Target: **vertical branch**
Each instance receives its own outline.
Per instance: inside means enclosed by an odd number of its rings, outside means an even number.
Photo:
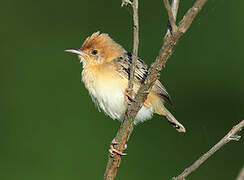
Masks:
[[[171,7],[173,14],[175,22],[176,22],[176,19],[178,11],[179,4],[180,0],[172,0]]]
[[[129,87],[129,92],[132,97],[133,93],[133,88],[134,78],[135,66],[138,54],[139,37],[139,26],[138,17],[139,19],[138,12],[138,0],[134,0],[132,5],[133,9],[133,15],[134,27],[133,25],[134,32],[133,49],[132,63],[130,68],[130,72]]]
[[[132,62],[130,68],[130,72],[128,88],[128,92],[130,96],[133,96],[133,87],[134,81],[135,67],[138,56],[139,36],[139,27],[138,4],[138,0],[133,0],[133,4],[130,0],[122,0],[122,6],[125,5],[129,4],[132,6],[133,10],[133,23],[134,21],[133,30],[134,30],[133,37],[134,35],[133,44],[133,49]],[[115,139],[118,144],[116,147],[119,151],[123,151],[123,149],[130,133],[131,133],[133,128],[135,116],[136,116],[137,112],[135,113],[133,118],[129,118],[130,114],[131,105],[129,104],[128,103],[128,108],[123,121],[121,125],[120,129],[117,133]],[[104,178],[106,180],[112,180],[115,178],[120,161],[121,157],[117,154],[112,155],[110,154],[105,173]]]
[[[172,0],[171,7],[171,9],[173,16],[175,24],[176,24],[176,22],[178,10],[180,0]],[[165,36],[169,35],[170,34],[170,30],[168,28],[166,35]],[[166,8],[167,11],[171,10],[167,8]],[[164,2],[165,4],[165,1]],[[169,15],[169,12],[168,13]]]
[[[174,17],[173,12],[171,7],[169,3],[169,0],[164,0],[165,7],[168,13],[168,15],[171,28],[172,26],[172,31],[175,32],[177,31],[177,27],[175,23],[175,15]]]

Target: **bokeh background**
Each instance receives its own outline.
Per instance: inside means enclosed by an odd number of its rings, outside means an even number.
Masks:
[[[133,41],[131,8],[120,8],[121,1],[107,0],[109,1],[89,0],[55,1],[9,0],[1,2],[0,19],[1,17],[0,70],[0,180],[61,180],[102,179],[106,165],[109,145],[121,123],[112,120],[96,109],[81,81],[80,73],[82,69],[77,57],[63,51],[67,48],[79,48],[86,37],[97,31],[109,33],[113,39],[131,51]],[[240,0],[233,1],[225,0],[209,0],[188,31],[177,45],[174,51],[161,75],[161,80],[172,97],[174,106],[169,108],[179,121],[183,123],[188,131],[184,134],[179,134],[168,123],[165,118],[155,115],[153,119],[137,126],[128,144],[128,155],[124,157],[117,176],[118,180],[132,179],[136,180],[161,179],[169,179],[182,171],[213,145],[244,117],[244,61],[243,46],[244,38],[243,34],[244,28],[244,1]],[[167,14],[161,0],[154,1],[139,1],[140,27],[140,41],[139,56],[149,64],[154,60],[158,53],[167,24]],[[225,180],[235,179],[239,171],[244,164],[244,143],[243,139],[239,142],[231,142],[213,156],[195,172],[190,175],[189,179],[208,180],[220,179]],[[178,19],[192,6],[194,0],[181,1]]]

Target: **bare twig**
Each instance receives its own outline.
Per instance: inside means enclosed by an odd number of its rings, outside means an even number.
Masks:
[[[173,14],[175,22],[176,22],[176,19],[178,11],[179,4],[180,0],[172,0],[171,7]]]
[[[115,139],[118,144],[115,148],[119,151],[123,151],[125,145],[128,140],[129,136],[133,129],[134,120],[137,114],[145,100],[155,82],[159,77],[161,69],[163,68],[172,51],[173,48],[187,30],[191,24],[193,20],[203,6],[208,0],[196,0],[192,8],[188,10],[188,11],[180,22],[178,28],[176,32],[172,32],[172,34],[168,34],[164,37],[163,44],[159,52],[159,54],[155,61],[151,66],[149,70],[149,73],[143,84],[139,89],[135,98],[135,101],[128,105],[127,109],[125,113],[124,118],[119,130],[116,135]],[[109,158],[104,178],[106,180],[113,180],[116,175],[118,166],[119,166],[122,157],[118,154],[114,154],[113,156],[109,155]],[[121,1],[125,3],[125,0]]]
[[[133,88],[134,78],[135,66],[138,54],[139,37],[139,30],[138,13],[138,0],[134,0],[132,5],[133,7],[133,15],[134,27],[133,25],[134,32],[133,49],[132,63],[130,68],[130,72],[129,87],[129,93],[132,97],[133,93]]]
[[[244,165],[240,172],[236,180],[244,180]]]
[[[236,135],[244,126],[244,120],[241,121],[241,122],[232,128],[226,136],[225,136],[215,145],[207,152],[204,154],[196,161],[189,167],[184,170],[179,176],[172,178],[174,180],[182,180],[195,170],[210,157],[223,146],[229,142],[233,140],[233,141],[237,141],[242,137],[237,135]]]
[[[174,16],[172,9],[169,3],[169,0],[164,0],[164,4],[166,9],[168,13],[169,21],[172,28],[172,31],[175,32],[177,31],[177,26],[175,22],[175,17],[177,16]]]
[[[171,7],[174,19],[175,24],[176,22],[177,16],[179,4],[180,0],[172,0]],[[167,32],[165,36],[165,37],[170,33],[170,29],[168,28]]]
[[[188,11],[184,16],[182,20],[180,22],[178,26],[179,26],[179,30],[180,32],[185,33],[188,29],[195,17],[199,12],[203,6],[207,1],[208,0],[197,0],[194,4],[192,8],[188,10]]]
[[[128,5],[128,4],[132,6],[133,8],[133,19],[134,23],[133,27],[134,31],[133,48],[132,63],[130,68],[130,72],[128,88],[129,93],[132,97],[133,93],[133,89],[134,79],[135,68],[136,60],[138,56],[139,37],[139,26],[138,5],[138,0],[134,0],[133,3],[129,0],[122,0],[122,2],[121,6]]]
[[[133,89],[134,79],[135,67],[137,59],[138,54],[139,36],[139,25],[138,18],[139,20],[138,13],[138,0],[133,0],[133,4],[130,0],[122,0],[122,6],[125,5],[130,4],[133,8],[133,17],[134,25],[133,27],[134,31],[133,48],[132,63],[130,67],[130,72],[128,88],[128,92],[132,97],[133,95]],[[117,158],[115,157],[109,157],[109,159],[104,177],[105,180],[109,180],[114,178],[116,175],[118,164],[119,164],[120,156],[117,156]],[[134,119],[131,119],[131,121],[127,121],[127,126],[125,125],[126,123],[123,122],[121,128],[119,132],[115,138],[116,142],[121,142],[122,138],[123,138],[122,134],[128,136],[130,135],[126,133],[129,133],[133,130],[128,130],[128,128],[131,129],[133,128],[133,123]],[[121,149],[122,146],[123,148],[127,140],[127,136],[123,143],[124,145],[116,148]],[[118,158],[118,161],[115,161],[115,159],[117,160]],[[124,126],[124,130],[122,129]]]

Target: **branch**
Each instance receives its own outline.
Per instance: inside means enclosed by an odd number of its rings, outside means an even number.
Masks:
[[[175,32],[177,31],[177,27],[175,23],[176,18],[175,17],[177,16],[174,16],[173,11],[169,3],[169,0],[164,0],[164,4],[166,9],[168,13],[169,19],[170,24],[172,28],[172,31]]]
[[[131,96],[132,98],[133,94],[133,86],[134,80],[135,66],[138,54],[139,37],[139,30],[138,13],[138,0],[134,0],[132,5],[133,9],[133,15],[134,27],[133,25],[134,33],[133,50],[132,63],[130,68],[130,72],[129,87],[129,93]]]
[[[223,146],[229,142],[233,140],[233,141],[237,141],[242,137],[237,135],[236,135],[244,126],[244,120],[241,121],[241,122],[232,128],[226,136],[225,136],[215,145],[207,152],[203,155],[189,167],[184,170],[179,176],[172,178],[172,180],[184,180],[185,178],[186,177],[195,170],[210,157]],[[244,173],[244,169],[243,168],[243,172]],[[243,177],[244,175],[243,173],[242,175]],[[240,172],[240,177],[241,175],[241,173]],[[239,180],[238,178],[237,180]]]
[[[179,5],[180,0],[172,0],[171,8],[172,10],[175,22],[176,22],[176,19]]]
[[[236,180],[244,180],[244,165],[240,172]]]
[[[139,20],[138,11],[138,0],[133,0],[133,4],[130,0],[122,0],[122,2],[121,6],[126,5],[131,5],[133,9],[133,17],[134,25],[133,27],[134,31],[133,48],[132,63],[130,67],[130,72],[128,88],[128,92],[131,97],[133,96],[133,90],[134,78],[136,62],[138,58],[139,35],[139,25],[138,18]],[[128,138],[130,132],[132,131],[134,119],[132,119],[126,122],[125,123],[125,119],[121,126],[121,127],[116,136],[115,139],[116,142],[121,142],[117,148],[121,151],[123,151],[123,147],[125,147],[125,144]],[[120,158],[120,156],[114,157],[110,154],[110,155],[104,177],[105,180],[111,180],[115,177],[117,172],[117,168],[119,164]],[[126,139],[122,136],[125,135]],[[130,106],[129,103],[128,106]]]
[[[114,147],[119,151],[123,151],[126,143],[128,140],[131,133],[133,129],[134,120],[138,112],[142,106],[148,95],[152,87],[156,81],[159,77],[161,69],[163,68],[167,60],[171,54],[173,48],[190,26],[193,20],[207,1],[208,0],[196,0],[192,8],[188,10],[188,11],[180,22],[177,31],[168,34],[164,37],[163,44],[159,52],[159,54],[155,61],[151,66],[147,77],[144,82],[144,84],[140,87],[134,100],[131,104],[129,104],[125,113],[124,118],[119,130],[116,135],[115,139],[118,144]],[[116,177],[117,169],[121,160],[121,156],[118,154],[112,154],[114,155],[109,154],[109,157],[106,170],[104,177],[105,180],[112,180]],[[122,0],[122,4],[131,4],[129,0]],[[134,4],[133,7],[134,9]]]
[[[201,9],[207,1],[208,0],[197,0],[194,4],[192,8],[188,10],[188,11],[184,16],[182,20],[180,21],[179,26],[179,31],[183,33],[185,33],[188,29],[192,23],[192,22]]]
[[[179,4],[180,0],[172,0],[171,7],[174,19],[175,24],[176,23],[176,19],[178,11]],[[170,28],[168,28],[167,32],[165,36],[166,37],[170,32],[171,34]],[[172,28],[171,24],[170,25]],[[170,21],[169,22],[170,24]]]

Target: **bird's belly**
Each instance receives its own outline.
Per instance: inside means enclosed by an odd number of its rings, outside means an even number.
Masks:
[[[110,78],[106,78],[104,75],[102,79],[96,78],[95,78],[90,82],[88,82],[83,78],[84,83],[90,94],[94,103],[98,106],[99,110],[101,109],[108,115],[113,119],[123,120],[122,119],[126,109],[125,92],[126,89],[128,85],[128,81],[125,81],[121,79]],[[143,106],[138,113],[135,120],[135,123],[142,122],[148,119],[150,119],[153,113],[153,108],[148,108],[144,106]]]
[[[101,109],[108,115],[113,119],[116,119],[121,121],[125,112],[126,108],[125,96],[124,94],[125,88],[118,88],[116,89],[114,88],[103,92],[99,90],[98,92],[97,90],[95,96],[93,96],[93,100],[97,106]],[[153,109],[152,107],[148,108],[144,106],[142,106],[142,107],[138,113],[135,120],[135,124],[141,122],[146,121],[144,120],[150,119],[153,113]]]
[[[121,120],[126,108],[126,104],[124,96],[125,90],[127,86],[127,83],[122,80],[112,76],[102,74],[104,75],[100,79],[100,77],[93,78],[93,80],[88,82],[87,79],[83,79],[84,83],[90,94],[94,102],[98,107],[100,109],[101,109],[108,115],[113,119],[116,119]]]
[[[119,87],[102,87],[104,88],[97,89],[95,90],[96,94],[94,94],[94,96],[96,99],[100,108],[108,115],[112,118],[115,119],[121,120],[126,108],[126,106],[124,98],[124,92],[125,88]]]

